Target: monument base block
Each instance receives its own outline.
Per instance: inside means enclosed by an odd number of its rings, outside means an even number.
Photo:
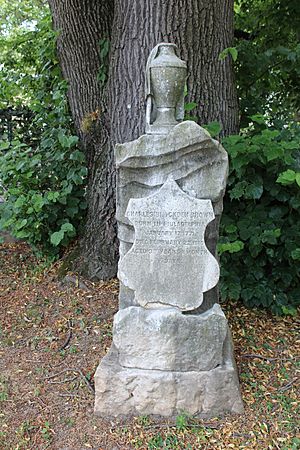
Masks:
[[[244,409],[240,394],[238,378],[233,357],[230,353],[225,364],[208,371],[191,371],[181,372],[177,371],[149,370],[134,368],[127,368],[120,365],[117,349],[113,346],[107,355],[101,362],[95,374],[95,388],[96,392],[95,411],[96,415],[107,416],[158,415],[172,417],[184,412],[202,418],[212,417],[228,413],[242,413]]]

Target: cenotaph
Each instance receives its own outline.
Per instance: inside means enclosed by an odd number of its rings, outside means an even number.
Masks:
[[[183,101],[186,78],[186,64],[175,55],[175,44],[160,43],[151,51],[146,68],[146,134],[131,142],[117,145],[115,151],[117,170],[117,214],[120,255],[118,275],[120,282],[119,310],[114,319],[112,347],[100,363],[95,374],[95,413],[104,416],[154,415],[174,416],[183,412],[200,417],[210,417],[227,413],[242,413],[243,409],[236,366],[233,355],[231,334],[224,314],[218,302],[219,267],[216,255],[219,221],[221,216],[228,169],[227,153],[217,140],[212,139],[208,132],[192,121],[183,121],[184,107]]]

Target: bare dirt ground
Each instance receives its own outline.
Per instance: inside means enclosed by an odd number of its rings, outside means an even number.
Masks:
[[[262,311],[248,310],[239,304],[230,303],[223,305],[232,329],[246,415],[213,419],[205,421],[186,416],[184,412],[175,419],[158,421],[145,416],[126,421],[114,420],[104,420],[93,415],[94,386],[93,376],[100,359],[104,356],[110,346],[112,335],[112,318],[117,309],[118,281],[94,284],[70,275],[69,284],[62,285],[57,278],[58,263],[47,269],[33,257],[28,247],[22,243],[4,243],[0,249],[0,449],[64,450],[171,449],[270,449],[295,450],[300,448],[298,391],[299,385],[299,320],[295,317],[276,317]]]

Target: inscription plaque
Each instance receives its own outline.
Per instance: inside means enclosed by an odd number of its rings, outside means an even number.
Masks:
[[[183,192],[174,180],[168,180],[157,193],[145,198],[130,200],[125,215],[135,228],[135,239],[132,247],[119,262],[119,279],[127,286],[135,291],[135,301],[142,306],[150,308],[175,306],[184,311],[194,309],[201,305],[203,298],[203,293],[214,287],[217,283],[219,278],[219,264],[206,247],[204,239],[204,235],[207,224],[215,219],[211,200],[196,199]]]

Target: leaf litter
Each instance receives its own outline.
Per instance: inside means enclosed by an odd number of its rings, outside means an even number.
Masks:
[[[188,449],[268,449],[295,450],[300,448],[299,429],[299,364],[300,360],[299,317],[277,317],[261,310],[248,310],[238,303],[230,302],[222,305],[231,326],[245,409],[245,415],[201,420],[183,413],[172,419],[161,419],[145,416],[122,420],[106,420],[93,416],[94,384],[93,377],[99,361],[109,349],[112,337],[112,319],[118,307],[118,280],[95,283],[80,278],[75,274],[69,274],[69,279],[75,279],[74,283],[63,284],[58,279],[59,262],[49,266],[37,261],[26,244],[17,242],[0,245],[0,356],[1,362],[0,385],[0,448],[4,450],[51,449],[65,450]]]

